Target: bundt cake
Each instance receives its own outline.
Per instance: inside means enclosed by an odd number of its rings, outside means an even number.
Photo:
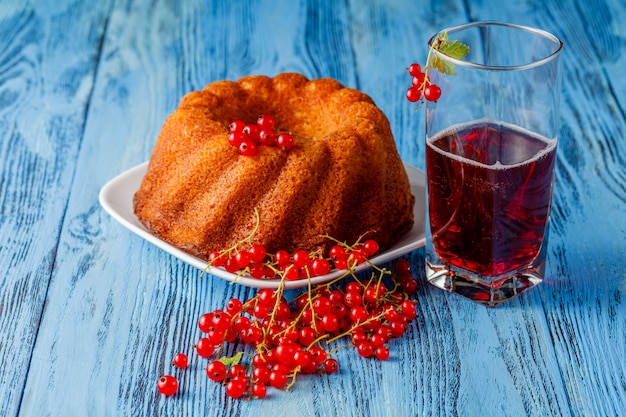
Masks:
[[[212,251],[230,248],[251,234],[257,224],[252,243],[263,245],[268,251],[304,249],[308,251],[325,250],[332,242],[323,235],[352,244],[362,235],[375,239],[383,250],[412,228],[414,198],[411,194],[408,178],[397,151],[387,118],[369,96],[329,78],[310,80],[297,73],[284,73],[272,78],[261,76],[247,76],[236,81],[220,81],[209,84],[203,90],[188,93],[165,122],[152,153],[147,173],[134,197],[135,214],[145,227],[155,236],[199,258],[206,259]],[[259,146],[255,156],[243,156],[228,142],[229,126],[234,120],[255,121],[260,114],[272,115],[277,132],[289,131],[294,139],[293,148],[287,151],[275,146]]]

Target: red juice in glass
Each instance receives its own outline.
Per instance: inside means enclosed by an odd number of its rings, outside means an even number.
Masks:
[[[516,127],[491,121],[482,121],[453,127],[428,140],[426,149],[430,230],[434,249],[443,263],[482,276],[496,277],[531,265],[540,252],[550,211],[553,175],[556,151],[556,140],[551,141]]]

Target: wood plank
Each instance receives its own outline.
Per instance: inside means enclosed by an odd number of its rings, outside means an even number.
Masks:
[[[623,215],[626,185],[623,167],[626,147],[622,139],[625,126],[622,97],[614,92],[624,90],[623,64],[623,36],[626,26],[617,16],[624,16],[624,5],[620,2],[579,2],[566,0],[541,3],[534,14],[521,14],[509,4],[498,11],[485,7],[472,12],[482,19],[502,19],[544,28],[558,35],[566,43],[562,58],[563,85],[562,116],[549,258],[548,281],[538,290],[547,321],[547,329],[543,330],[548,344],[555,347],[554,353],[564,384],[568,407],[573,415],[620,415],[626,413],[626,374],[624,346],[626,342],[626,321],[623,300],[623,274],[618,263],[626,256],[626,219]],[[615,63],[608,72],[604,66],[610,59]]]
[[[105,25],[106,2],[90,8],[65,2],[25,4],[21,2],[5,3],[0,5],[0,233],[2,239],[0,246],[0,355],[0,415],[14,415],[18,412],[45,301],[51,272],[57,259],[58,239],[65,214],[69,192],[82,139],[82,132],[93,83],[101,35]]]

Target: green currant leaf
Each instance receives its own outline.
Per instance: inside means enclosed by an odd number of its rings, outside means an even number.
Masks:
[[[469,53],[470,47],[456,40],[452,41],[448,41],[448,32],[443,32],[438,35],[433,47],[435,49],[445,55],[455,59],[460,59]],[[456,69],[452,63],[440,58],[437,56],[433,56],[431,63],[432,67],[443,74],[452,75],[456,75]]]
[[[440,45],[439,50],[442,53],[452,58],[459,59],[463,57],[469,53],[470,47],[455,40],[451,42],[444,42]]]
[[[222,357],[217,360],[221,362],[228,366],[229,365],[234,365],[239,363],[240,362],[243,355],[243,352],[239,352],[231,357]]]
[[[441,73],[449,75],[455,75],[456,71],[454,65],[450,62],[444,60],[436,56],[434,56],[432,60],[432,67]]]

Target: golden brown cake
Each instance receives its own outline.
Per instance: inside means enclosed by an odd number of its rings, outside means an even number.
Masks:
[[[204,259],[213,251],[229,248],[248,236],[256,225],[256,208],[261,219],[253,243],[263,244],[268,252],[302,249],[313,251],[329,248],[330,242],[323,234],[352,244],[364,233],[378,242],[382,251],[412,228],[414,198],[411,194],[408,178],[397,151],[387,118],[369,96],[329,78],[310,80],[299,74],[285,73],[272,78],[264,76],[248,76],[236,81],[220,81],[207,85],[203,90],[189,93],[165,122],[151,156],[148,171],[134,197],[135,214],[149,231],[163,240],[189,253]],[[254,122],[261,113],[274,116],[276,131],[291,131],[296,143],[288,152],[271,146],[259,146],[256,156],[244,156],[228,143],[229,124],[235,120]]]

